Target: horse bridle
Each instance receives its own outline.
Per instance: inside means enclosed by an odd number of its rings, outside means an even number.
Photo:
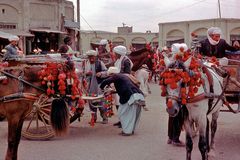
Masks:
[[[208,93],[207,94],[206,87],[203,85],[204,92],[198,95],[197,95],[190,99],[191,98],[187,98],[187,103],[191,103],[196,102],[202,100],[206,98],[211,99],[217,98],[217,100],[212,107],[210,107],[207,113],[208,114],[216,107],[220,100],[224,100],[224,93],[226,89],[227,85],[228,84],[230,75],[229,75],[225,78],[227,78],[226,84],[223,86],[220,81],[219,79],[218,79],[220,86],[221,84],[222,91],[220,95],[215,95],[215,94],[210,92]],[[167,91],[166,99],[170,99],[174,100],[179,103],[181,104],[181,98],[177,96],[173,95],[169,95]],[[183,85],[187,85],[185,84],[181,85],[181,89]]]

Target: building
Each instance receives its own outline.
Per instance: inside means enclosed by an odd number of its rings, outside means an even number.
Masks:
[[[147,43],[151,43],[153,47],[158,45],[158,33],[152,33],[149,31],[145,32],[147,33],[133,32],[133,27],[124,26],[122,27],[118,27],[118,32],[116,33],[112,32],[100,31],[81,31],[81,42],[82,50],[81,48],[82,53],[84,53],[88,50],[92,48],[91,44],[98,44],[102,39],[106,39],[112,42],[114,46],[115,45],[123,45],[127,47],[130,51],[130,47],[137,49],[144,48]]]
[[[180,43],[186,43],[189,47],[190,45],[192,40],[191,35],[192,31],[198,35],[199,39],[200,40],[204,38],[206,38],[207,29],[213,26],[221,28],[223,34],[223,38],[230,44],[233,44],[234,41],[237,40],[240,42],[240,19],[236,19],[222,18],[220,19],[219,18],[215,19],[197,20],[189,21],[175,22],[163,23],[159,23],[159,46],[169,46],[173,43],[179,42]]]
[[[0,7],[0,50],[8,43],[7,38],[7,34],[11,35],[12,34],[20,36],[19,46],[24,52],[28,54],[32,52],[34,48],[39,48],[45,52],[52,50],[57,50],[59,46],[62,42],[63,37],[67,35],[71,36],[73,41],[72,47],[76,50],[76,43],[75,38],[77,33],[80,28],[80,25],[74,21],[74,8],[73,3],[66,0],[8,0],[1,0]]]

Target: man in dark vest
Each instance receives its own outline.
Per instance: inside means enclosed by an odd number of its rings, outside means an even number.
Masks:
[[[5,47],[6,53],[4,55],[3,60],[11,60],[19,58],[23,55],[23,52],[19,50],[19,49],[17,45],[19,40],[19,37],[17,36],[12,36],[8,39],[10,43],[10,44]]]
[[[238,50],[237,47],[230,46],[224,39],[221,39],[221,29],[217,27],[212,27],[208,29],[207,34],[207,38],[204,40],[200,42],[200,46],[199,51],[202,55],[211,57],[214,56],[218,58],[226,57],[226,53],[225,52],[226,50],[231,51],[236,51]]]
[[[121,45],[117,46],[113,48],[113,52],[115,53],[117,61],[116,59],[116,61],[114,65],[116,67],[120,70],[120,73],[126,73],[130,74],[131,72],[131,71],[133,64],[130,59],[126,56],[127,52],[127,48],[124,46]],[[115,104],[117,109],[118,109],[120,104],[119,101],[119,96],[117,95],[115,95]],[[119,126],[117,127],[121,128],[121,124],[120,121],[116,123],[114,123],[114,126]]]
[[[86,75],[88,83],[88,94],[94,95],[98,95],[101,94],[101,89],[100,91],[99,85],[102,81],[107,75],[107,69],[103,62],[98,59],[97,58],[97,51],[93,50],[90,50],[86,52],[87,57],[88,55],[88,60],[86,61],[85,68]],[[89,104],[90,110],[94,112],[94,116],[95,122],[97,119],[97,108],[94,106],[100,106],[102,102],[99,100],[100,101],[95,101],[89,102]],[[105,111],[103,107],[98,107],[100,112],[100,114],[103,119],[102,123],[104,124],[108,123],[108,120],[106,114],[105,116]]]

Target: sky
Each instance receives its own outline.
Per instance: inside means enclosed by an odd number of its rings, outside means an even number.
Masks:
[[[133,32],[146,32],[148,29],[152,32],[158,32],[158,23],[167,22],[172,22],[188,20],[208,19],[212,18],[216,18],[220,17],[218,4],[218,0],[80,0],[80,20],[81,30],[92,30],[94,31],[99,30],[104,31],[117,32],[117,27],[123,26],[123,22],[127,26],[133,27]],[[240,11],[238,10],[240,7],[240,0],[220,0],[221,12],[221,17],[226,18],[240,18]],[[76,4],[77,0],[69,0]]]

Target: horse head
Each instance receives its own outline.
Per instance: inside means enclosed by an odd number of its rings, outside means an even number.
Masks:
[[[162,85],[162,92],[166,92],[164,93],[166,96],[166,101],[167,107],[166,109],[168,113],[171,117],[173,117],[177,116],[182,106],[182,98],[181,100],[182,94],[182,89],[186,87],[186,84],[183,78],[179,76],[183,75],[180,73],[186,73],[186,68],[183,63],[179,61],[175,61],[175,62],[170,63],[166,69],[165,69],[161,75],[162,81],[160,82]]]
[[[131,60],[133,63],[132,71],[133,69],[133,71],[137,71],[143,64],[146,64],[148,66],[149,70],[152,70],[155,62],[154,52],[153,51],[146,48],[141,49],[136,51],[131,52],[128,56]]]

